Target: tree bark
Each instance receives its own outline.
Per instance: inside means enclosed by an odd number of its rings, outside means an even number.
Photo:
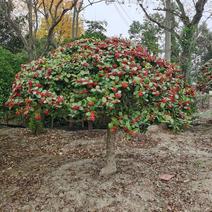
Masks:
[[[89,131],[93,130],[93,122],[92,121],[88,121],[88,129]]]
[[[113,174],[117,171],[116,165],[115,154],[115,135],[113,132],[112,134],[109,128],[107,129],[106,144],[106,166],[102,168],[101,172],[100,170],[100,175],[103,176]]]
[[[54,128],[54,117],[51,117],[51,128]]]
[[[75,34],[75,38],[79,37],[78,36],[79,26],[79,10],[77,10],[76,15],[76,25]]]
[[[71,117],[69,120],[69,129],[72,130],[73,128],[73,121]]]
[[[171,60],[171,31],[167,30],[165,30],[165,59],[170,62]],[[172,9],[171,6],[171,0],[166,0],[166,28],[170,29],[172,28],[171,23],[172,25],[171,20],[171,15],[170,10]]]
[[[29,35],[28,44],[29,42],[29,47],[30,51],[29,52],[29,59],[32,60],[36,58],[35,51],[34,53],[35,49],[35,40],[33,30],[33,5],[32,0],[27,0],[28,13],[28,19],[27,17],[28,21]]]
[[[72,25],[72,39],[76,38],[75,37],[76,27],[76,21],[77,9],[75,5],[73,12]]]

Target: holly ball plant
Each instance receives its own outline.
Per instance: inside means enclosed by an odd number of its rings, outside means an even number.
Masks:
[[[154,124],[165,123],[170,127],[179,130],[189,124],[193,110],[194,98],[194,91],[183,79],[182,72],[178,67],[152,55],[144,48],[139,44],[135,44],[129,41],[116,38],[110,38],[103,41],[90,39],[83,39],[74,41],[50,53],[48,57],[39,59],[21,67],[21,71],[17,74],[13,86],[11,95],[7,103],[8,107],[15,110],[17,114],[27,117],[34,113],[37,107],[42,111],[39,117],[34,117],[37,119],[44,118],[50,115],[54,116],[62,111],[65,115],[76,119],[83,118],[94,122],[97,118],[101,119],[102,116],[106,116],[110,121],[108,125],[112,132],[122,129],[129,134],[133,136],[143,131],[150,125]]]

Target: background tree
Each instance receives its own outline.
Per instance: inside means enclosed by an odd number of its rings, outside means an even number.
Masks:
[[[206,23],[204,23],[200,25],[197,32],[198,34],[197,36],[195,50],[193,58],[194,57],[199,59],[199,66],[204,64],[205,63],[210,59],[212,58],[212,32],[208,27]]]
[[[130,38],[131,39],[135,40],[136,41],[141,41],[141,36],[142,24],[138,21],[133,21],[133,22],[130,26],[129,30],[128,31]]]
[[[30,60],[31,60],[37,57],[36,48],[36,44],[37,32],[39,25],[41,17],[45,18],[47,26],[47,36],[44,53],[48,52],[51,47],[56,47],[54,40],[54,32],[57,25],[62,21],[63,17],[67,12],[71,11],[77,2],[77,0],[22,0],[18,1],[14,0],[3,0],[1,4],[1,9],[3,16],[4,20],[9,24],[11,28],[13,28],[19,38],[23,42],[24,48],[27,52]],[[20,12],[17,10],[22,10],[22,14],[26,13],[23,16],[25,22],[24,26],[17,23],[17,17],[20,17]]]
[[[55,43],[56,45],[62,43],[63,41],[72,39],[75,37],[72,37],[72,21],[73,17],[72,13],[66,13],[60,23],[55,27],[54,34]],[[43,38],[44,39],[47,37],[48,33],[48,27],[45,19],[43,17],[41,20],[41,23],[38,29],[37,36],[38,40],[39,39]],[[83,24],[81,20],[80,19],[78,26],[79,24],[78,28],[77,37],[80,37],[84,32]]]
[[[161,39],[161,34],[163,30],[160,28],[158,26],[147,19],[146,20],[145,18],[143,23],[141,23],[138,21],[133,21],[133,22],[130,26],[129,32],[130,38],[139,42],[148,49],[148,51],[154,54],[158,55],[161,51],[160,43]],[[161,20],[162,18],[159,14],[155,14],[154,16],[157,20]]]
[[[29,56],[30,61],[31,60],[36,57],[35,56],[35,41],[34,36],[32,31],[33,23],[32,24],[33,17],[33,13],[32,15],[33,9],[32,4],[33,4],[32,0],[22,1],[4,0],[1,3],[0,11],[1,9],[1,14],[3,14],[3,20],[7,22],[9,25],[15,32],[18,37],[22,42],[24,46],[24,48],[27,52]],[[25,16],[23,13],[22,13],[17,16],[14,15],[15,5],[18,3],[22,10],[24,6],[25,11],[27,11]],[[19,23],[21,22],[17,22],[17,18],[23,18],[24,25]]]
[[[78,1],[79,0],[71,0],[73,1],[65,0],[49,0],[47,1],[43,0],[39,0],[39,5],[38,10],[43,16],[45,20],[47,28],[47,40],[45,49],[45,53],[46,53],[52,48],[56,48],[55,38],[54,37],[56,28],[58,25],[63,19],[65,15],[66,14],[74,8]]]
[[[86,20],[85,23],[87,24],[87,28],[85,32],[85,37],[97,37],[95,38],[105,39],[106,37],[105,33],[106,33],[107,22],[105,21],[98,21]]]
[[[203,0],[193,1],[193,4],[191,9],[190,7],[190,11],[194,10],[194,15],[192,16],[188,16],[192,13],[186,13],[186,11],[185,6],[181,0],[177,0],[175,1],[176,5],[176,9],[171,9],[169,12],[179,19],[182,26],[180,32],[175,28],[169,29],[166,26],[166,25],[154,19],[144,6],[143,1],[139,0],[138,0],[138,4],[142,9],[148,19],[156,24],[163,29],[167,30],[171,32],[175,35],[179,42],[181,47],[180,58],[180,63],[184,71],[184,74],[188,80],[191,68],[192,54],[194,50],[195,45],[194,40],[195,42],[196,31],[203,15],[204,9],[207,2],[207,0]],[[156,8],[155,10],[163,11],[167,11],[166,7],[162,8]]]
[[[4,11],[0,10],[0,45],[5,48],[9,50],[14,53],[20,52],[22,48],[23,50],[23,43],[21,39],[19,38],[14,30],[4,18],[3,12]],[[16,20],[17,24],[21,24],[22,20],[17,18]]]
[[[73,10],[72,27],[72,38],[77,38],[79,33],[78,34],[80,23],[80,13],[81,13],[88,7],[93,5],[104,1],[105,0],[90,0],[87,2],[88,1],[79,0],[78,1]],[[88,36],[88,35],[89,34],[85,35]],[[85,4],[86,3],[88,4]]]

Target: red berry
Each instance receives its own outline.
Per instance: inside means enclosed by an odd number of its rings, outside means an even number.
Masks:
[[[122,87],[123,88],[127,88],[128,87],[128,83],[127,82],[123,82],[121,83]]]
[[[60,103],[64,101],[64,98],[62,96],[58,96],[57,99],[57,103]]]
[[[153,92],[154,97],[155,96],[159,96],[160,95],[159,91],[154,91],[156,92]]]
[[[114,133],[117,131],[118,127],[116,126],[115,126],[111,128],[111,132]]]
[[[116,60],[117,59],[121,56],[120,55],[117,51],[114,56],[115,56]]]
[[[143,97],[143,92],[141,91],[140,90],[138,94],[140,98],[142,95]]]
[[[33,101],[31,99],[27,98],[26,100],[25,98],[25,103],[28,104],[29,104]]]
[[[86,62],[82,64],[84,67],[88,67],[90,65]]]
[[[118,67],[117,64],[113,64],[112,66],[114,69]]]
[[[40,114],[35,114],[35,120],[39,121],[43,119],[42,118]]]
[[[79,110],[80,108],[80,106],[76,105],[72,106],[72,109],[75,110]]]
[[[166,103],[167,101],[166,97],[165,99],[164,97],[161,101],[162,103]]]
[[[95,121],[95,113],[96,112],[92,111],[90,113],[90,119],[91,121]]]
[[[120,71],[116,74],[120,77],[124,74],[122,73],[124,72]]]
[[[44,113],[47,117],[49,114],[49,110],[48,109],[44,110],[43,114]]]
[[[85,89],[79,92],[81,94],[85,94],[89,92]]]
[[[111,88],[113,92],[116,92],[118,90],[116,89],[118,88],[114,87],[112,88]]]
[[[36,73],[34,74],[34,78],[36,78],[40,75],[37,73]]]
[[[122,95],[120,94],[122,93],[115,93],[115,97],[119,99],[119,97],[120,99]]]
[[[16,111],[16,115],[18,116],[22,113],[19,111],[20,110]]]
[[[94,104],[94,102],[90,101],[89,103],[88,101],[88,106],[93,106]]]
[[[148,76],[148,71],[146,70],[142,73],[144,73],[144,76]]]

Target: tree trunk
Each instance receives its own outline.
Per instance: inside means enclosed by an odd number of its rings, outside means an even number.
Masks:
[[[171,60],[171,32],[167,30],[165,30],[165,59],[170,62]],[[169,29],[171,29],[172,25],[171,16],[170,9],[171,11],[171,0],[166,0],[166,27]]]
[[[33,30],[33,5],[32,0],[27,0],[28,14],[28,21],[29,35],[28,42],[29,46],[29,50],[28,52],[30,61],[36,58],[35,51],[35,40]]]
[[[69,122],[69,129],[72,130],[73,128],[73,121],[70,117]]]
[[[84,119],[82,119],[81,124],[82,129],[86,128],[85,127],[84,123]]]
[[[112,134],[109,128],[107,129],[106,144],[106,158],[107,156],[106,166],[100,171],[100,175],[103,176],[113,174],[117,171],[115,157],[115,135],[113,132]]]
[[[77,9],[76,16],[76,24],[75,35],[76,39],[78,37],[79,25],[79,12]]]
[[[93,122],[92,121],[88,121],[88,129],[89,131],[93,130]]]
[[[54,128],[54,117],[51,117],[51,128]]]
[[[76,38],[75,37],[76,25],[76,14],[77,16],[76,12],[77,14],[77,9],[75,5],[73,13],[72,26],[72,39]]]

